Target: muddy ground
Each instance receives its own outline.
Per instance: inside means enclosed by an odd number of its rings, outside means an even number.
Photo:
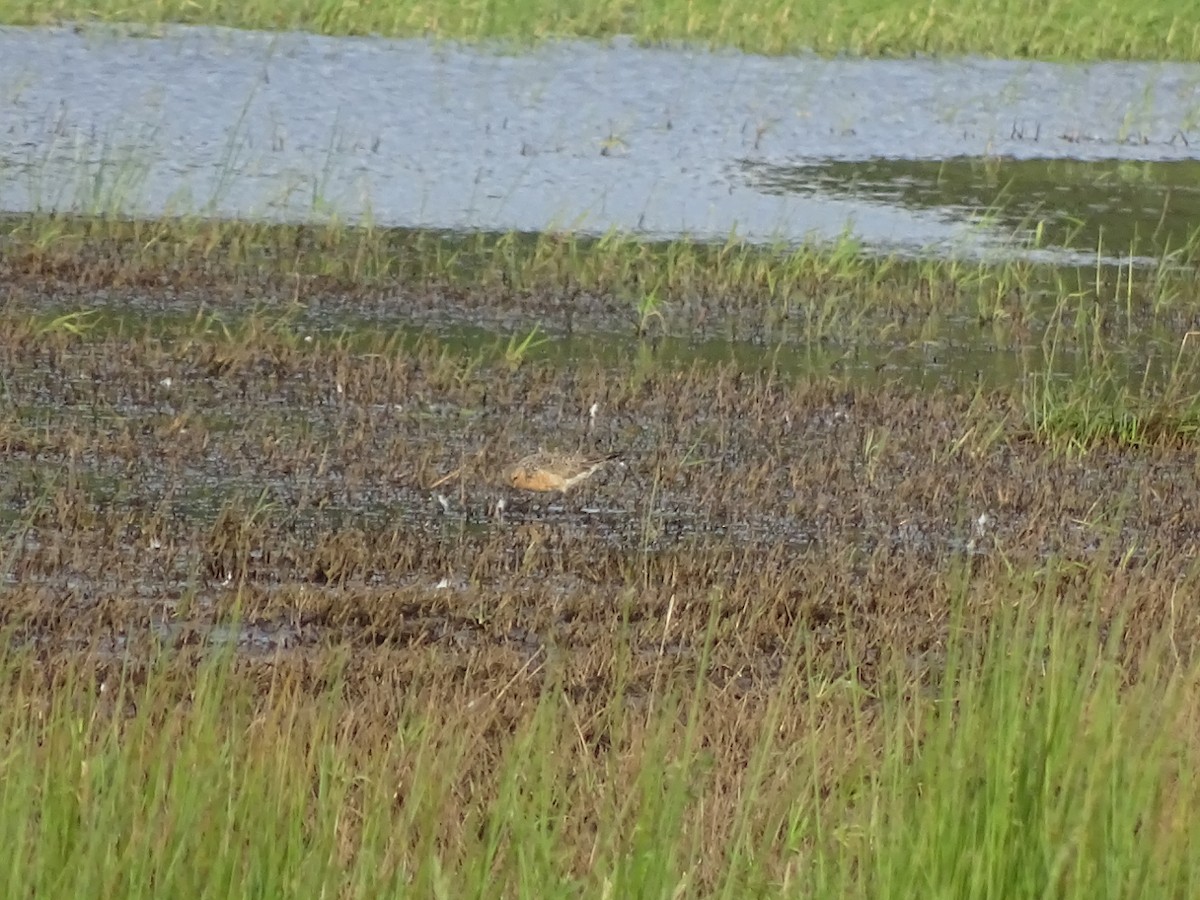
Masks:
[[[1134,651],[1165,635],[1179,660],[1192,658],[1200,617],[1176,601],[1195,592],[1199,520],[1196,447],[1180,437],[1068,455],[1034,438],[1027,411],[1011,392],[978,393],[778,375],[768,363],[662,365],[631,335],[628,366],[597,361],[561,366],[460,346],[431,334],[415,343],[368,329],[312,331],[296,325],[293,296],[231,291],[194,317],[178,316],[180,288],[66,286],[37,275],[10,283],[0,325],[4,627],[48,654],[94,653],[104,666],[141,647],[235,645],[248,663],[316,667],[327,654],[351,649],[356,666],[395,685],[452,683],[484,693],[519,676],[532,697],[549,667],[578,698],[604,697],[618,666],[634,687],[671,673],[693,678],[707,633],[714,639],[709,678],[740,695],[768,689],[783,667],[801,662],[830,680],[852,676],[866,686],[899,664],[918,681],[936,679],[955,609],[968,611],[958,627],[982,631],[996,607],[1051,602],[1122,625],[1121,642]],[[625,453],[625,458],[566,497],[516,493],[505,482],[506,467],[535,448]],[[363,300],[324,296],[321,305],[360,323],[371,316]],[[106,309],[103,328],[90,317],[59,319],[64,309]]]

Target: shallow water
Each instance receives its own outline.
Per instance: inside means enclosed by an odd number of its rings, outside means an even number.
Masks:
[[[517,53],[428,42],[173,27],[142,37],[104,29],[0,29],[0,210],[57,209],[148,216],[185,212],[294,221],[338,219],[386,225],[479,230],[619,229],[658,238],[684,235],[719,240],[734,232],[751,240],[834,239],[847,232],[873,247],[904,252],[1013,253],[1045,218],[1040,254],[1077,262],[1069,248],[1095,254],[1100,226],[1113,256],[1152,254],[1182,244],[1194,221],[1200,139],[1200,65],[1136,63],[1069,65],[987,60],[868,60],[758,57],[735,53],[559,41]]]

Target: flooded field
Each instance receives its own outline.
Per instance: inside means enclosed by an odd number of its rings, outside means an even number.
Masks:
[[[176,274],[121,287],[113,269],[6,271],[9,294],[0,315],[0,619],[7,638],[0,729],[9,736],[6,828],[37,884],[91,883],[108,864],[53,867],[96,839],[72,837],[67,822],[84,821],[87,835],[123,834],[142,862],[130,880],[181,885],[219,859],[260,870],[311,865],[319,883],[426,894],[444,871],[507,895],[520,884],[668,878],[674,895],[708,896],[721,883],[778,884],[826,864],[824,896],[839,895],[868,875],[910,885],[930,879],[912,844],[930,831],[971,859],[965,824],[976,816],[1012,819],[975,785],[1070,784],[1065,802],[1047,811],[1084,830],[1094,818],[1077,796],[1110,798],[1110,815],[1137,824],[1152,810],[1156,833],[1127,852],[1169,856],[1175,866],[1126,869],[1138,886],[1187,877],[1193,831],[1180,825],[1197,785],[1175,771],[1175,755],[1196,753],[1191,685],[1200,621],[1185,599],[1200,589],[1196,443],[1169,403],[1098,440],[1075,420],[1051,426],[1056,401],[1013,380],[995,388],[953,379],[789,371],[765,355],[664,352],[667,341],[625,332],[557,356],[565,323],[552,295],[453,293],[458,309],[539,310],[546,332],[487,340],[443,326],[418,332],[378,320],[378,291],[325,294],[266,279],[189,283]],[[514,488],[512,466],[539,448],[618,458],[565,494]],[[900,827],[864,821],[863,798],[906,811]],[[411,312],[440,304],[411,286],[400,293]],[[881,840],[830,838],[814,817]],[[62,826],[33,841],[31,807]],[[552,833],[529,834],[498,823],[553,823]],[[261,837],[228,849],[225,837],[250,827]],[[659,861],[646,870],[625,868],[643,852]],[[522,858],[540,847],[535,875]]]
[[[1,841],[19,861],[13,883],[47,896],[227,896],[925,896],[1096,896],[1184,896],[1200,878],[1197,690],[1200,433],[1195,66],[785,59],[559,42],[517,55],[427,43],[168,28],[152,36],[82,28],[0,32],[0,626]]]
[[[5,397],[0,435],[6,461],[0,504],[7,540],[8,621],[36,642],[118,646],[130,638],[235,641],[254,652],[341,642],[440,647],[444,666],[479,653],[569,651],[594,662],[615,615],[645,622],[649,631],[635,644],[649,654],[670,603],[681,656],[709,620],[713,590],[731,599],[718,615],[729,633],[714,654],[730,677],[765,678],[798,615],[819,623],[820,646],[904,647],[917,663],[946,639],[946,584],[964,572],[997,573],[1064,560],[1122,579],[1141,614],[1157,616],[1193,575],[1200,516],[1195,500],[1196,450],[1184,437],[1147,432],[1146,447],[1100,446],[1081,456],[1055,448],[1036,429],[1038,411],[1020,391],[945,383],[939,391],[911,378],[804,377],[756,359],[657,356],[649,341],[635,339],[566,363],[509,342],[470,344],[446,334],[311,328],[283,298],[184,318],[135,313],[108,319],[37,306],[52,296],[25,291],[0,322]],[[539,448],[624,456],[566,496],[515,491],[505,475],[518,459]],[[1182,653],[1193,640],[1191,625],[1177,640]],[[352,313],[356,300],[338,299],[341,315]],[[229,631],[235,608],[248,623]]]

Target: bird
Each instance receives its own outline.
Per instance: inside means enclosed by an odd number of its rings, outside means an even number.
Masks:
[[[513,465],[509,472],[509,482],[516,489],[538,492],[548,492],[557,491],[564,495],[573,487],[590,477],[609,462],[621,458],[622,453],[613,453],[602,456],[589,456],[579,453],[559,453],[540,450],[523,458]]]

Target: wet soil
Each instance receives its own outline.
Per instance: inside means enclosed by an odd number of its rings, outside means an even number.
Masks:
[[[1195,589],[1199,521],[1196,446],[1178,437],[1066,455],[1036,440],[1025,409],[1006,392],[917,389],[901,381],[866,384],[826,377],[783,377],[766,357],[756,362],[638,365],[586,359],[567,366],[465,350],[431,332],[420,341],[397,341],[391,333],[294,330],[284,302],[213,319],[147,319],[147,306],[178,306],[180,290],[142,284],[93,294],[110,311],[128,310],[114,328],[53,320],[65,298],[51,289],[12,288],[1,319],[0,518],[4,583],[0,622],[18,643],[52,655],[94,654],[104,667],[158,647],[234,646],[250,666],[296,666],[316,680],[329,655],[350,653],[358,677],[395,686],[453,685],[482,694],[520,678],[512,697],[530,699],[551,671],[576,699],[603,702],[618,675],[635,693],[665,677],[693,679],[708,641],[707,678],[739,697],[770,689],[784,668],[805,665],[829,679],[852,678],[868,688],[899,665],[918,682],[935,683],[951,627],[983,632],[995,609],[1050,604],[1119,628],[1131,655],[1167,634],[1177,660],[1191,659],[1200,623],[1175,602]],[[625,453],[624,461],[565,496],[515,493],[503,478],[508,465],[536,448]],[[630,338],[630,361],[645,347]]]

